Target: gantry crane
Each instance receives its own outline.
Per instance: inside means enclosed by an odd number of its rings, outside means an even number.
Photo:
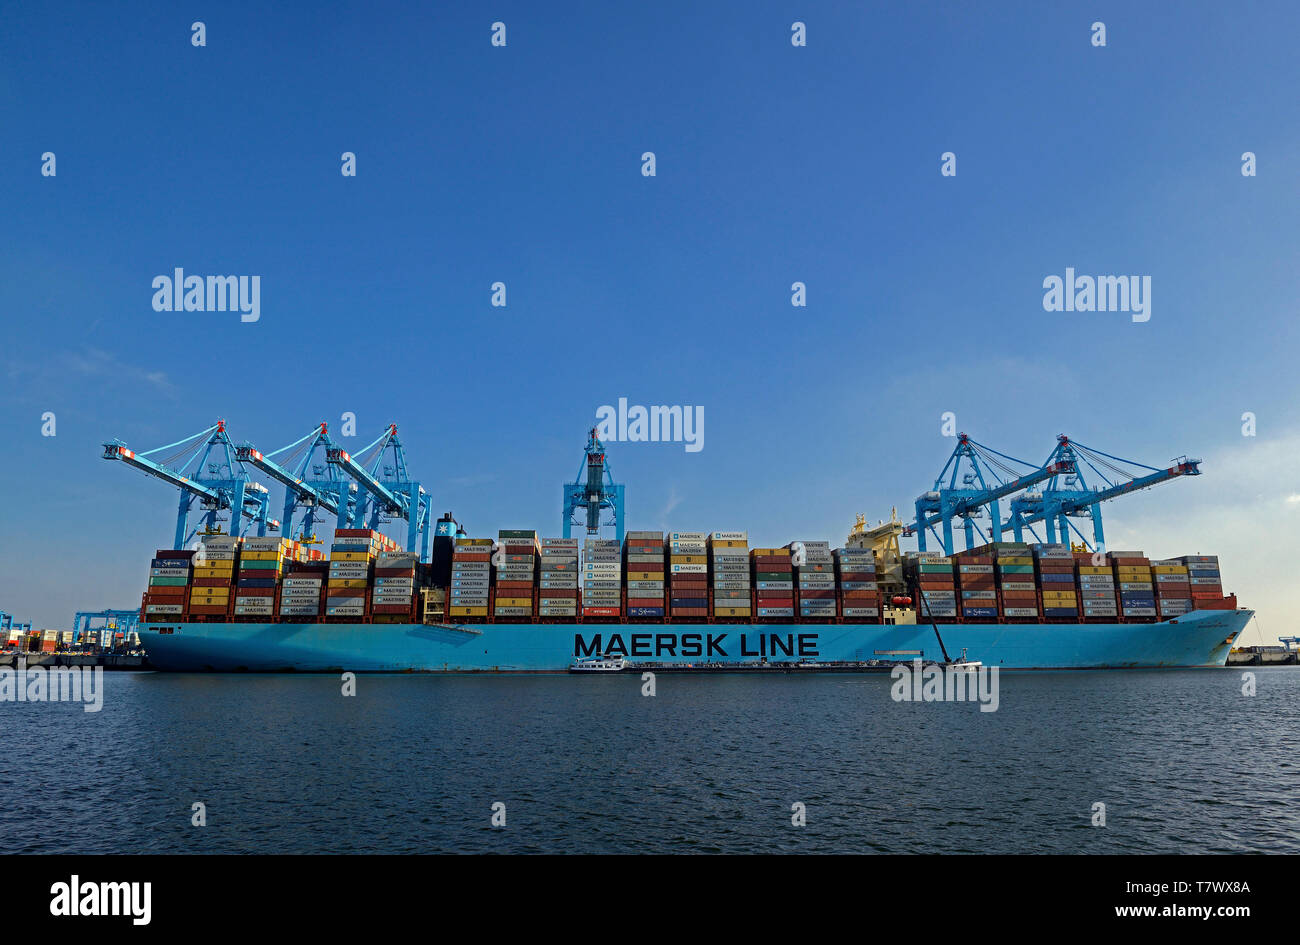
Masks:
[[[125,642],[129,642],[133,634],[138,632],[140,609],[134,610],[109,610],[90,612],[76,612],[74,621],[73,636],[74,644],[81,643],[88,632],[99,631],[101,635],[105,632],[122,633]],[[96,626],[93,622],[103,620],[102,626]]]
[[[1062,433],[1047,465],[1069,462],[1071,467],[1062,480],[1054,475],[1042,492],[1030,492],[1013,500],[1007,526],[1011,527],[1017,541],[1021,541],[1026,528],[1037,537],[1031,526],[1044,521],[1048,542],[1056,542],[1059,528],[1060,542],[1068,542],[1071,529],[1086,543],[1085,535],[1068,520],[1073,517],[1092,518],[1093,550],[1101,550],[1105,545],[1100,503],[1184,476],[1200,475],[1200,460],[1183,456],[1174,460],[1171,466],[1161,469],[1123,459],[1083,446]],[[1092,470],[1103,485],[1092,487],[1087,484],[1083,465]],[[1146,474],[1135,474],[1117,464],[1148,470]]]
[[[974,519],[981,516],[983,507],[988,505],[993,524],[990,535],[993,541],[1001,541],[1002,525],[999,500],[1055,476],[1072,471],[1072,459],[1053,459],[1040,468],[991,449],[961,433],[955,448],[936,480],[932,490],[922,494],[915,500],[916,520],[905,528],[903,534],[917,537],[919,551],[926,551],[926,532],[936,524],[941,524],[942,536],[935,534],[947,555],[953,554],[953,519],[961,518],[964,527],[966,548],[976,546]],[[963,464],[969,466],[969,472],[961,473]],[[1019,470],[1009,464],[1015,463],[1026,469]]]
[[[322,422],[308,434],[280,449],[264,454],[248,441],[237,448],[236,457],[240,462],[252,465],[283,485],[285,489],[285,500],[281,531],[286,537],[295,538],[293,522],[297,509],[302,508],[305,512],[301,528],[301,540],[310,541],[315,539],[314,529],[319,509],[336,518],[336,527],[346,527],[353,521],[357,504],[357,485],[345,479],[338,464],[327,462],[328,451],[336,446],[328,435],[327,423]],[[318,448],[323,451],[322,462],[313,463]],[[272,458],[288,453],[283,462]],[[313,478],[307,478],[309,465]]]
[[[570,538],[575,514],[582,509],[585,513],[585,527],[588,535],[598,535],[601,525],[601,509],[610,509],[614,520],[602,524],[614,526],[617,540],[621,545],[624,535],[624,486],[615,482],[606,458],[605,447],[598,437],[596,428],[591,428],[583,462],[575,482],[563,484],[563,502],[562,521],[563,537]],[[583,465],[587,471],[583,481]]]
[[[356,525],[368,519],[370,528],[378,529],[381,517],[400,518],[407,522],[406,551],[414,551],[419,540],[421,561],[428,561],[430,522],[430,498],[417,481],[410,480],[407,471],[404,449],[398,437],[396,424],[390,424],[379,438],[361,450],[362,455],[369,454],[370,469],[336,444],[326,450],[327,462],[335,465],[354,480],[367,495],[359,495],[351,523]],[[391,450],[392,466],[384,466],[385,454]]]
[[[6,612],[0,611],[0,632],[4,632],[4,638],[0,640],[0,646],[4,645],[8,638],[8,634],[15,628],[22,634],[30,632],[32,628],[32,624],[29,620],[27,623],[18,622],[15,626],[13,615]]]
[[[104,443],[104,459],[121,461],[180,489],[180,494],[174,547],[181,550],[192,535],[188,530],[188,516],[196,499],[201,505],[206,534],[218,532],[218,514],[230,509],[230,534],[237,537],[241,532],[244,518],[253,521],[258,536],[264,536],[268,528],[279,529],[279,522],[268,518],[269,492],[266,487],[253,480],[235,457],[235,449],[225,429],[225,420],[219,420],[215,425],[175,443],[141,453],[131,451],[123,441],[116,439]],[[176,450],[160,461],[147,458],[151,455]]]

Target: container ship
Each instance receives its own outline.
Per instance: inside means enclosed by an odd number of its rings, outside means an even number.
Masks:
[[[1217,556],[1194,555],[1155,560],[1139,551],[1090,552],[1065,543],[993,542],[956,553],[899,551],[897,518],[871,529],[860,519],[841,548],[819,540],[792,541],[781,547],[750,547],[746,531],[684,532],[629,531],[623,540],[546,538],[531,530],[502,530],[495,539],[468,537],[449,513],[438,521],[428,562],[371,528],[338,528],[328,550],[285,538],[202,534],[195,548],[156,550],[142,602],[139,632],[152,664],[160,670],[204,672],[328,672],[529,673],[566,672],[577,660],[610,655],[635,668],[827,666],[938,659],[941,645],[1003,669],[1043,670],[1221,666],[1252,614],[1224,592]]]

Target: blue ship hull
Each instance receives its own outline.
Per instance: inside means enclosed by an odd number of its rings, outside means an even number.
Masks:
[[[711,662],[720,663],[864,661],[878,659],[942,658],[933,628],[928,625],[709,624],[496,624],[432,626],[409,624],[180,623],[168,625],[144,624],[138,629],[151,663],[160,670],[187,672],[562,672],[576,657],[612,653],[651,663]],[[970,659],[1007,669],[1078,669],[1223,666],[1230,648],[1254,612],[1213,610],[1150,624],[940,624],[944,644],[954,658],[965,648]]]

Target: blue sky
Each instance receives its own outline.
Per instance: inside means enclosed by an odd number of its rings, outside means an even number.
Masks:
[[[363,444],[397,421],[415,474],[476,535],[522,526],[558,534],[560,482],[574,477],[597,406],[618,401],[705,406],[705,449],[689,454],[678,444],[610,443],[614,472],[627,485],[629,528],[747,529],[755,542],[842,538],[859,510],[876,519],[928,488],[954,445],[939,433],[943,411],[979,440],[1025,459],[1044,459],[1058,434],[1156,466],[1184,452],[1206,457],[1205,476],[1111,504],[1107,531],[1160,556],[1221,549],[1229,584],[1270,602],[1281,621],[1290,589],[1254,571],[1294,550],[1297,436],[1296,308],[1300,148],[1295,4],[1106,3],[865,4],[744,3],[405,5],[10,4],[0,42],[0,284],[4,321],[0,430],[9,460],[0,470],[0,608],[64,627],[76,608],[136,605],[151,550],[171,542],[175,492],[99,457],[111,436],[147,450],[226,418],[234,436],[269,450],[353,410]],[[247,325],[230,313],[155,313],[150,281],[178,266],[190,273],[260,275],[262,319]],[[1151,276],[1153,317],[1043,311],[1042,279],[1065,271]],[[808,47],[790,46],[792,21],[807,23]],[[792,282],[807,283],[808,307],[790,306]],[[1241,152],[1257,153],[1258,177],[1241,176]],[[1107,47],[1090,45],[1092,21],[1107,23]],[[939,175],[942,152],[956,152],[957,177]],[[189,44],[194,19],[207,24],[207,47]],[[507,308],[489,305],[493,282],[507,284]],[[340,175],[341,152],[357,154],[357,177]],[[1241,436],[1242,412],[1257,414],[1258,437]],[[642,152],[656,152],[657,177],[640,175]],[[507,24],[507,47],[489,45],[495,20]],[[44,151],[57,154],[57,177],[40,176]],[[57,436],[40,436],[43,411],[56,413]]]

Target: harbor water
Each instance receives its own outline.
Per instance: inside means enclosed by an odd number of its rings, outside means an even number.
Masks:
[[[1002,673],[997,711],[981,712],[977,703],[894,702],[889,676],[659,676],[652,697],[639,676],[360,676],[350,697],[337,676],[105,673],[102,711],[88,712],[74,703],[5,703],[0,773],[0,846],[6,853],[753,852],[1081,853],[1300,852],[1300,812],[1294,791],[1300,758],[1300,670],[1256,667],[1253,695],[1243,695],[1243,670]]]

